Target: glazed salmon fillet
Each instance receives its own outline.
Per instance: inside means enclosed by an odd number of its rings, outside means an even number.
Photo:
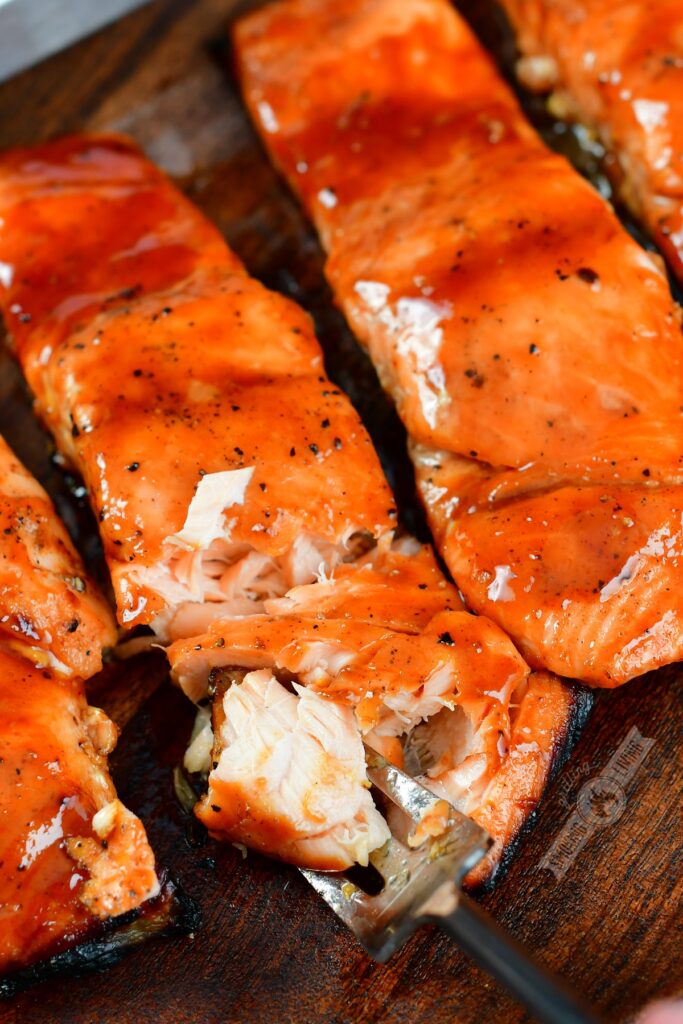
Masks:
[[[660,266],[628,236],[601,197],[537,137],[467,26],[445,0],[280,0],[241,20],[235,31],[236,54],[246,102],[268,150],[317,225],[327,256],[326,273],[349,323],[369,353],[406,426],[420,490],[438,546],[470,608],[487,615],[508,632],[531,665],[608,688],[681,657],[683,650],[682,340],[679,316]]]
[[[396,533],[396,508],[369,439],[350,403],[327,378],[310,320],[296,305],[255,282],[200,213],[125,138],[91,137],[62,140],[34,150],[14,151],[0,160],[0,257],[5,268],[2,307],[40,414],[85,480],[99,523],[123,626],[147,625],[166,643],[177,680],[194,701],[213,700],[213,712],[201,708],[185,767],[207,777],[208,794],[196,810],[213,834],[304,865],[341,868],[366,859],[388,836],[387,826],[368,789],[362,740],[366,737],[399,764],[412,731],[439,718],[442,758],[423,767],[425,776],[489,826],[497,845],[479,877],[491,874],[540,797],[546,780],[586,706],[586,698],[551,676],[531,672],[499,626],[466,613],[456,589],[442,577],[430,549]]]
[[[683,285],[683,10],[676,0],[501,0],[513,24],[522,54],[517,68],[521,81],[534,91],[552,92],[551,107],[560,116],[584,123],[597,134],[610,156],[605,166],[614,179],[621,197],[643,223],[666,257],[673,272]]]
[[[109,610],[88,577],[44,491],[0,439],[0,862],[0,973],[10,972],[71,948],[157,894],[159,888],[153,856],[141,822],[119,802],[107,769],[107,756],[115,745],[118,730],[102,711],[87,704],[83,680],[101,666],[102,650],[114,644],[116,632]]]

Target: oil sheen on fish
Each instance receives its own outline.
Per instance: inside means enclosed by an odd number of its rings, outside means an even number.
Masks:
[[[107,756],[115,745],[118,730],[102,711],[87,704],[83,680],[100,668],[103,649],[115,643],[116,630],[109,610],[88,577],[46,494],[0,439],[0,862],[0,973],[11,972],[75,946],[95,935],[104,923],[139,907],[159,891],[154,859],[141,822],[119,802],[107,769]]]
[[[368,790],[361,737],[365,736],[398,761],[412,730],[439,719],[442,757],[424,771],[490,827],[498,845],[480,875],[491,872],[539,798],[549,771],[577,718],[580,698],[556,679],[532,674],[505,634],[493,623],[465,612],[459,594],[442,576],[429,549],[395,534],[396,508],[370,440],[347,398],[327,379],[310,320],[297,306],[251,279],[219,235],[132,143],[120,138],[91,137],[61,140],[36,150],[13,151],[0,160],[0,256],[6,268],[2,305],[40,413],[85,481],[99,522],[123,625],[149,624],[163,641],[176,641],[170,652],[177,680],[196,702],[214,696],[213,722],[202,711],[186,765],[208,775],[208,794],[197,810],[213,834],[298,863],[332,868],[364,860],[389,834]]]
[[[683,385],[680,318],[659,265],[631,239],[602,198],[559,156],[544,147],[469,29],[446,0],[280,0],[238,22],[234,42],[246,101],[268,150],[316,223],[327,254],[327,275],[350,324],[368,351],[407,428],[422,498],[438,545],[470,607],[489,616],[510,634],[531,665],[609,688],[683,655],[683,475]]]
[[[678,0],[528,0],[500,0],[514,26],[523,56],[517,66],[520,80],[534,91],[551,92],[551,108],[558,116],[581,122],[596,132],[608,153],[606,167],[616,182],[621,197],[641,220],[665,255],[674,274],[683,285],[683,8]]]

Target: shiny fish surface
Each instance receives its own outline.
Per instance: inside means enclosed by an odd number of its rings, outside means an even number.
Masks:
[[[609,688],[683,655],[682,351],[680,317],[659,264],[630,238],[604,200],[566,162],[543,145],[466,24],[445,0],[280,0],[244,18],[234,31],[238,66],[247,105],[271,155],[316,223],[327,257],[326,273],[352,328],[369,353],[407,428],[420,490],[438,546],[469,606],[505,628],[531,665]]]
[[[596,132],[608,152],[607,168],[615,179],[619,194],[641,220],[666,257],[679,282],[683,285],[683,10],[678,0],[643,0],[629,3],[619,0],[501,0],[514,26],[523,55],[517,66],[521,81],[534,91],[551,92],[551,108],[558,116],[582,122]]]
[[[136,908],[159,891],[154,859],[141,822],[119,802],[107,769],[107,756],[115,745],[118,730],[102,711],[87,704],[82,677],[92,675],[101,665],[102,650],[116,641],[112,616],[84,569],[46,494],[0,439],[0,779],[0,973],[11,971],[78,945],[111,919]]]
[[[170,648],[176,679],[194,701],[214,698],[212,715],[201,709],[186,760],[187,770],[208,777],[208,792],[196,810],[213,834],[308,866],[341,867],[366,859],[387,837],[387,825],[369,793],[361,738],[368,737],[397,762],[412,729],[439,717],[440,767],[429,778],[488,821],[498,845],[481,874],[491,873],[536,803],[579,714],[580,697],[556,679],[532,674],[500,627],[466,612],[456,589],[444,579],[429,549],[395,533],[396,507],[366,432],[347,398],[327,379],[310,320],[297,306],[254,281],[198,211],[124,138],[89,137],[62,140],[34,150],[17,150],[0,160],[0,257],[8,268],[1,300],[16,350],[43,416],[63,452],[81,472],[97,515],[123,626],[149,625]]]

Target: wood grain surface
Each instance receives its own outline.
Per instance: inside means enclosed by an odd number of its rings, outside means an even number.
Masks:
[[[34,1021],[80,1024],[218,1024],[276,1022],[303,1024],[518,1022],[526,1017],[445,938],[425,931],[412,939],[387,967],[372,963],[295,870],[205,839],[180,808],[173,794],[172,771],[181,756],[193,717],[187,701],[167,683],[162,658],[148,656],[108,671],[118,695],[113,708],[129,719],[131,703],[120,699],[128,685],[145,700],[124,731],[112,765],[122,797],[144,819],[159,858],[201,906],[204,922],[192,937],[152,940],[105,973],[50,981],[0,1006],[0,1024]],[[374,436],[409,526],[424,533],[398,421],[381,394],[375,376],[332,305],[322,275],[322,259],[315,238],[257,144],[230,75],[225,27],[241,5],[227,0],[157,0],[109,28],[0,87],[0,147],[35,142],[59,133],[89,129],[123,130],[132,134],[220,228],[256,277],[295,298],[314,314],[331,375],[350,393]],[[559,773],[506,876],[482,902],[546,964],[564,975],[612,1021],[632,1020],[652,998],[683,993],[680,968],[681,836],[681,672],[664,670],[613,692],[602,692],[569,764]],[[49,443],[34,421],[20,376],[6,351],[0,348],[0,430],[48,487],[93,566],[99,566],[98,547],[88,510],[50,459]],[[633,727],[655,743],[615,804],[605,807],[589,799],[611,756]],[[581,850],[570,842],[561,878],[541,864],[579,806],[588,820],[589,836]],[[503,38],[481,0],[469,6],[477,25],[494,44]],[[536,121],[550,137],[568,139],[533,106]],[[106,687],[100,682],[96,695],[106,703]]]

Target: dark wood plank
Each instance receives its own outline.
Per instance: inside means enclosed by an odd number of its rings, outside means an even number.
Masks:
[[[476,1024],[487,1020],[520,1021],[525,1018],[444,939],[434,933],[417,936],[387,967],[371,963],[294,870],[201,838],[173,798],[172,775],[191,725],[191,708],[166,681],[157,660],[144,660],[108,670],[118,696],[140,679],[152,694],[125,730],[113,761],[122,796],[143,816],[159,856],[201,905],[205,923],[193,938],[152,941],[105,974],[50,982],[0,1008],[1,1024],[34,1021],[115,1024],[304,1021],[311,1024],[422,1021]],[[314,314],[331,373],[351,394],[371,430],[398,494],[402,514],[414,529],[423,530],[400,426],[378,387],[375,376],[334,309],[322,276],[322,260],[315,238],[261,153],[224,64],[227,57],[224,28],[238,5],[230,0],[157,0],[112,27],[0,87],[0,147],[35,141],[53,134],[90,128],[130,131],[218,225],[255,275],[298,300]],[[612,693],[601,693],[571,763],[554,783],[508,874],[484,903],[547,964],[564,974],[616,1020],[626,1019],[654,996],[683,991],[674,967],[681,941],[675,926],[680,905],[681,785],[679,739],[683,722],[680,672],[661,672]],[[580,801],[585,810],[586,785],[600,774],[633,725],[655,743],[628,786],[618,819],[597,829],[561,879],[540,865]],[[52,492],[92,564],[98,565],[98,549],[89,515],[51,461],[49,445],[33,418],[21,379],[6,351],[0,351],[0,428]]]

